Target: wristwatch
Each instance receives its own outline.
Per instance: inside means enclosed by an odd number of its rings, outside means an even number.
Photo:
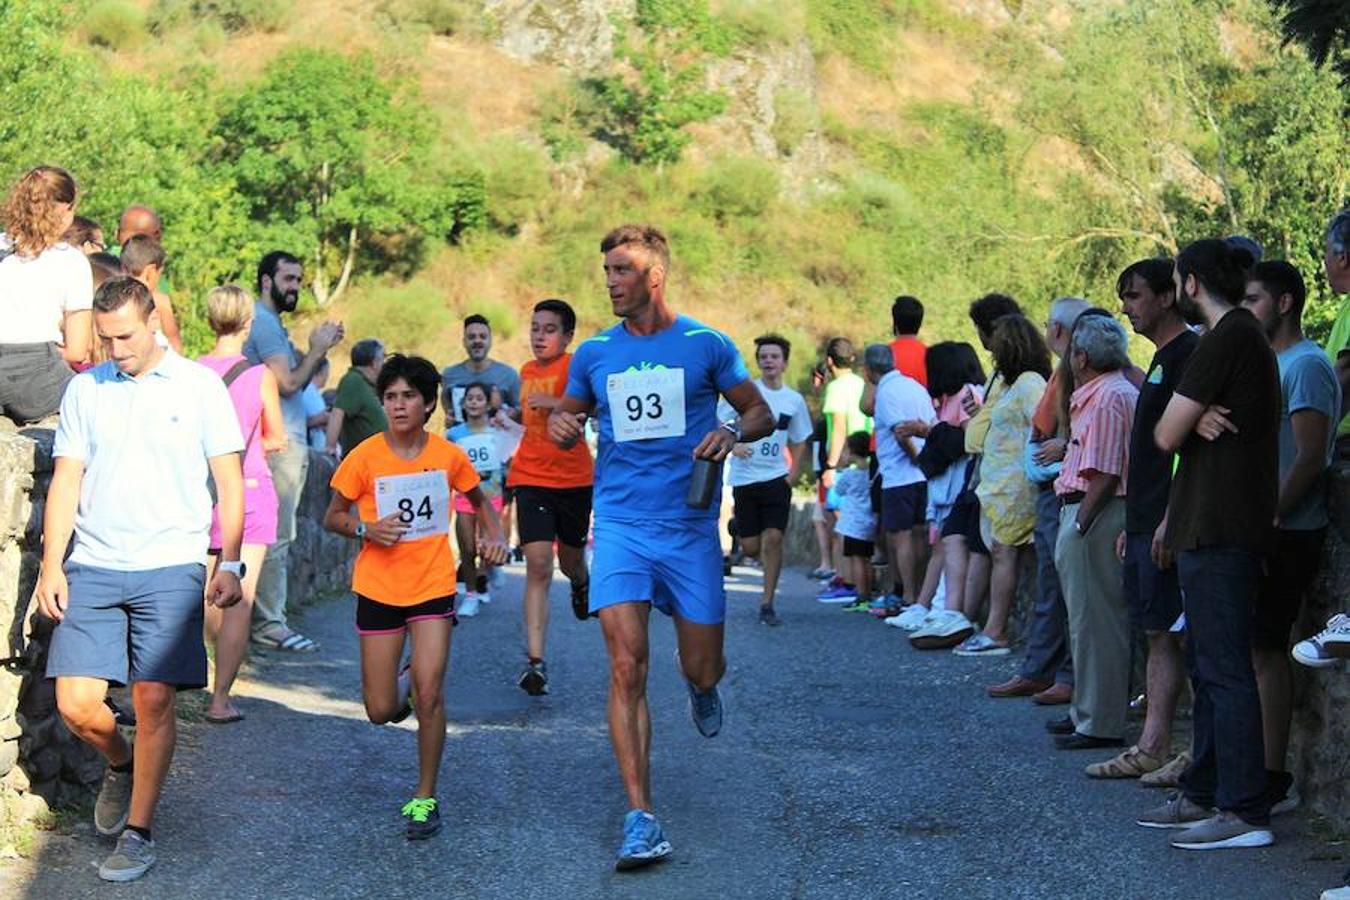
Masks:
[[[234,560],[232,561],[221,561],[218,566],[218,571],[226,572],[234,575],[241,580],[245,577],[247,568],[246,564],[241,560]]]
[[[360,521],[356,527],[354,537],[359,540],[364,540],[366,536],[367,530],[366,522]]]
[[[741,440],[742,432],[738,422],[733,420],[728,420],[720,424],[720,428],[729,432],[738,443]]]

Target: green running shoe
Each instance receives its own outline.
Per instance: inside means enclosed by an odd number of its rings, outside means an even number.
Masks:
[[[428,797],[424,798],[415,797],[402,807],[401,815],[407,819],[406,836],[408,840],[422,840],[432,837],[441,829],[441,823],[437,799]]]

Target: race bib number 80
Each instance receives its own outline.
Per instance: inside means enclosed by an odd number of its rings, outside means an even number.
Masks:
[[[443,471],[430,472],[380,477],[375,479],[375,494],[377,514],[381,519],[396,513],[400,521],[408,527],[401,540],[411,540],[449,533],[450,490]]]
[[[607,395],[614,438],[618,442],[684,436],[686,429],[684,376],[682,367],[667,369],[623,372],[609,375],[606,384]]]

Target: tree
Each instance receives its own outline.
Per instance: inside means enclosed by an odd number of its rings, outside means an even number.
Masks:
[[[1350,83],[1350,5],[1343,0],[1269,0],[1280,16],[1280,25],[1286,43],[1298,43],[1304,47],[1315,64],[1320,67],[1330,62],[1346,81]]]
[[[593,134],[633,162],[662,165],[677,162],[692,138],[685,129],[688,125],[714,118],[725,110],[728,100],[721,93],[704,89],[707,56],[729,50],[730,35],[711,18],[706,0],[638,0],[635,21],[640,37],[624,41],[615,55],[628,66],[628,70],[584,82],[600,101],[589,109]]]
[[[264,237],[275,246],[288,247],[308,260],[314,293],[321,307],[330,304],[346,289],[363,254],[375,269],[421,258],[426,238],[450,238],[474,217],[460,202],[464,179],[450,179],[432,169],[430,158],[431,133],[425,112],[410,97],[400,96],[376,74],[372,61],[319,50],[305,49],[286,53],[269,65],[262,78],[229,102],[218,124],[216,158],[220,167],[236,183]]]

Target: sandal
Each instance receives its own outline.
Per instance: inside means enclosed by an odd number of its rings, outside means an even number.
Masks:
[[[254,643],[272,650],[300,653],[316,652],[320,649],[317,643],[297,632],[291,631],[281,638],[265,635],[256,635],[251,638]]]
[[[1145,752],[1136,745],[1133,745],[1111,759],[1086,766],[1085,771],[1088,777],[1103,779],[1130,779],[1137,778],[1161,768],[1165,761]]]

